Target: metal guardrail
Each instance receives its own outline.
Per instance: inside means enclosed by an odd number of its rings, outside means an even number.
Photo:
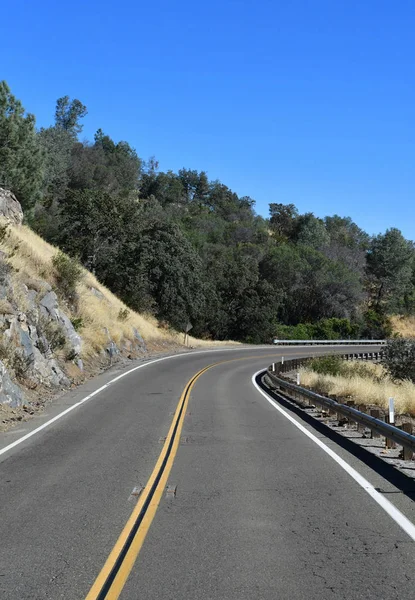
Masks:
[[[317,356],[313,356],[284,360],[281,362],[273,364],[275,370],[273,372],[277,374],[285,373],[306,365],[311,361],[318,357],[329,355],[319,355]],[[349,361],[357,360],[368,361],[379,361],[383,358],[384,354],[383,350],[375,350],[377,351],[344,354],[335,352],[335,357]]]
[[[275,345],[355,345],[377,345],[377,346],[386,344],[386,340],[276,340],[272,342]]]
[[[306,363],[306,359],[293,360],[283,363],[272,364],[267,370],[267,374],[270,380],[279,388],[293,393],[297,396],[311,401],[343,416],[347,419],[364,426],[368,428],[372,431],[400,445],[404,448],[404,458],[408,459],[412,458],[412,453],[415,452],[415,436],[377,418],[362,412],[350,406],[340,403],[333,399],[321,395],[278,377],[282,370],[286,371],[291,370]],[[355,355],[344,355],[347,356],[357,356]],[[281,370],[276,368],[281,366]]]

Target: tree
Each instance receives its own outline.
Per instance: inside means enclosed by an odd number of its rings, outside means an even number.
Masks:
[[[341,217],[336,214],[334,215],[325,217],[324,221],[326,229],[330,236],[331,241],[339,244],[339,245],[367,250],[369,245],[370,240],[369,235],[357,226],[350,217]]]
[[[330,241],[330,236],[326,229],[324,221],[314,216],[313,213],[306,213],[306,214],[298,216],[295,221],[294,230],[294,235],[298,244],[300,244],[311,247],[315,249],[322,249],[328,245]]]
[[[272,284],[275,290],[282,294],[283,299],[278,312],[278,319],[286,324],[295,325],[299,323],[306,323],[329,317],[346,318],[352,317],[356,306],[362,298],[362,287],[358,276],[343,264],[338,262],[328,260],[322,253],[308,246],[296,246],[289,244],[281,244],[266,254],[260,264],[260,270],[264,278]]]
[[[199,183],[199,173],[195,170],[189,170],[184,168],[179,170],[178,177],[182,184],[184,195],[184,199],[187,203],[191,203],[195,197],[197,188]]]
[[[0,85],[0,185],[12,191],[21,203],[24,209],[32,208],[39,195],[42,178],[43,157],[35,132],[35,118],[32,114],[26,113],[20,101],[13,96],[6,82],[2,81]]]
[[[74,189],[93,189],[116,194],[126,194],[138,190],[142,162],[137,155],[134,149],[126,142],[115,143],[110,137],[105,135],[99,130],[94,144],[76,142],[72,147],[69,171],[69,188]]]
[[[221,218],[229,222],[234,222],[240,220],[244,215],[247,207],[241,204],[237,195],[230,188],[218,181],[214,181],[210,183],[210,188],[206,200],[206,204],[209,209],[217,214]]]
[[[414,250],[413,243],[406,240],[397,228],[388,229],[385,234],[380,234],[372,239],[367,257],[367,268],[369,292],[373,307],[379,311],[383,306],[388,310],[399,310],[407,293],[412,289]]]
[[[125,252],[126,267],[123,271],[122,278],[128,282],[124,298],[132,307],[142,308],[142,296],[153,298],[155,303],[154,312],[158,318],[167,320],[174,328],[182,331],[189,320],[195,325],[203,316],[205,303],[203,273],[202,264],[200,258],[178,227],[173,224],[158,222],[147,228],[140,231],[133,242],[129,244],[130,250]]]
[[[270,227],[273,233],[280,237],[288,239],[290,238],[295,226],[295,221],[298,215],[298,211],[294,204],[271,203],[269,206],[270,214]]]
[[[120,250],[128,233],[127,226],[134,221],[135,204],[119,196],[114,196],[98,190],[83,189],[83,190],[70,190],[60,206],[61,230],[59,244],[66,252],[79,258],[83,265],[105,282],[107,272],[110,268],[110,264],[118,261]]]
[[[121,141],[116,143],[100,129],[95,133],[95,142],[94,147],[103,149],[106,160],[106,170],[111,173],[111,178],[118,183],[116,186],[120,191],[130,191],[138,189],[139,181],[141,174],[143,162],[138,156],[135,150],[125,141]]]
[[[55,125],[58,129],[62,129],[70,133],[75,139],[82,130],[83,126],[78,122],[87,114],[87,108],[77,99],[70,101],[69,95],[57,99],[55,114]]]
[[[209,183],[208,178],[206,172],[203,171],[199,173],[199,176],[195,191],[194,198],[193,198],[200,206],[204,206],[208,197],[209,191]]]
[[[342,262],[350,269],[356,272],[363,281],[363,279],[366,263],[366,256],[370,241],[369,235],[361,229],[348,217],[342,217],[335,215],[325,217],[324,222],[330,238],[330,243],[322,248],[322,252],[331,260]]]
[[[166,173],[162,172],[158,173],[146,173],[142,175],[140,186],[140,197],[147,198],[154,196],[162,205],[173,204],[177,204],[181,205],[184,201],[185,193],[181,179],[176,174],[171,171],[167,171]]]
[[[42,187],[42,193],[44,197],[49,203],[54,200],[58,200],[64,198],[68,188],[69,182],[69,170],[71,158],[71,151],[74,144],[74,140],[72,134],[67,130],[55,127],[41,128],[38,134],[38,140],[44,156],[44,163]]]

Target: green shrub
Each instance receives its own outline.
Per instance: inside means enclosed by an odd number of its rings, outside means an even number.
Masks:
[[[75,330],[76,331],[77,331],[81,330],[84,326],[84,322],[83,317],[73,317],[71,320],[71,322]]]
[[[278,324],[275,329],[275,333],[276,337],[280,339],[295,340],[307,340],[313,338],[313,326],[310,324],[298,324],[294,326],[288,325]]]
[[[360,325],[345,318],[329,318],[322,319],[316,323],[300,323],[294,326],[278,324],[276,327],[276,336],[280,339],[300,340],[319,339],[325,340],[336,339],[345,339],[360,338],[361,329]]]
[[[130,312],[127,308],[123,309],[121,308],[119,311],[118,316],[119,317],[117,317],[119,321],[124,322],[128,319]]]
[[[388,341],[384,349],[384,355],[382,363],[391,378],[397,380],[409,380],[415,383],[415,340],[399,338],[396,338]]]
[[[4,336],[0,336],[0,360],[4,361],[7,367],[13,370],[16,377],[21,380],[24,379],[28,371],[31,367],[34,361],[34,355],[25,356],[20,349],[15,348],[11,342]]]
[[[68,361],[74,361],[77,356],[77,354],[75,350],[70,348],[66,354],[65,359]]]
[[[388,316],[379,311],[373,309],[369,309],[363,314],[362,331],[362,338],[373,339],[382,339],[390,337],[392,335],[393,329],[392,325]]]
[[[343,363],[342,359],[338,356],[325,356],[323,357],[315,358],[309,363],[309,367],[315,372],[322,375],[330,375],[337,376],[343,374]]]
[[[24,356],[20,351],[15,350],[9,360],[9,365],[13,370],[16,376],[16,378],[21,380],[25,378],[28,371],[31,367],[34,361],[34,355]]]
[[[58,323],[43,316],[41,316],[37,323],[37,330],[39,338],[38,345],[39,350],[44,354],[48,349],[42,340],[42,336],[46,339],[52,351],[63,348],[66,342],[66,335],[63,326]]]
[[[56,280],[58,285],[58,290],[66,300],[73,302],[76,297],[76,287],[83,277],[82,267],[77,260],[70,257],[59,251],[52,259],[52,263],[55,269]]]
[[[358,324],[352,322],[346,318],[336,318],[332,318],[322,319],[314,325],[314,339],[345,339],[360,338],[360,328]]]

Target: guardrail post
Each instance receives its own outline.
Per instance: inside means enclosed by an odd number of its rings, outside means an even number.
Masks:
[[[375,418],[377,419],[381,419],[380,410],[371,408],[370,411],[370,415]],[[382,437],[378,433],[372,430],[371,431],[371,437],[372,439]]]
[[[355,402],[351,400],[347,400],[349,401],[346,401],[346,405],[353,408],[355,407]],[[346,424],[347,428],[349,428],[351,427],[353,422],[351,419],[347,418],[347,422]]]
[[[330,397],[335,401],[340,404],[342,404],[342,402],[341,398],[338,398],[336,394],[332,394]],[[343,419],[343,415],[340,413],[336,412],[336,418],[339,422]]]
[[[392,449],[396,448],[396,445],[394,441],[387,438],[385,438],[385,448],[388,449]],[[390,420],[390,418],[389,414],[385,416],[385,422],[389,424],[394,425],[394,424],[393,420],[391,424]]]
[[[363,434],[366,428],[364,424],[358,422],[357,425],[357,431]],[[365,413],[366,411],[366,406],[361,404],[357,407],[360,412]]]
[[[402,456],[403,460],[412,460],[413,458],[413,452],[411,449],[403,447],[402,452]],[[412,423],[406,422],[401,425],[401,429],[407,433],[411,434],[412,436],[413,430]]]
[[[326,407],[328,408],[323,409],[327,411],[328,416],[335,416],[336,414],[335,410],[329,407]],[[333,399],[335,399],[332,394],[328,394],[327,392],[326,396],[327,398],[335,400]]]

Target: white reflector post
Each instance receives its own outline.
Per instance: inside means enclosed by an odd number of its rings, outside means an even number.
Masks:
[[[390,399],[389,397],[389,422],[390,424],[394,424],[395,420],[394,400],[394,399],[392,396]]]

